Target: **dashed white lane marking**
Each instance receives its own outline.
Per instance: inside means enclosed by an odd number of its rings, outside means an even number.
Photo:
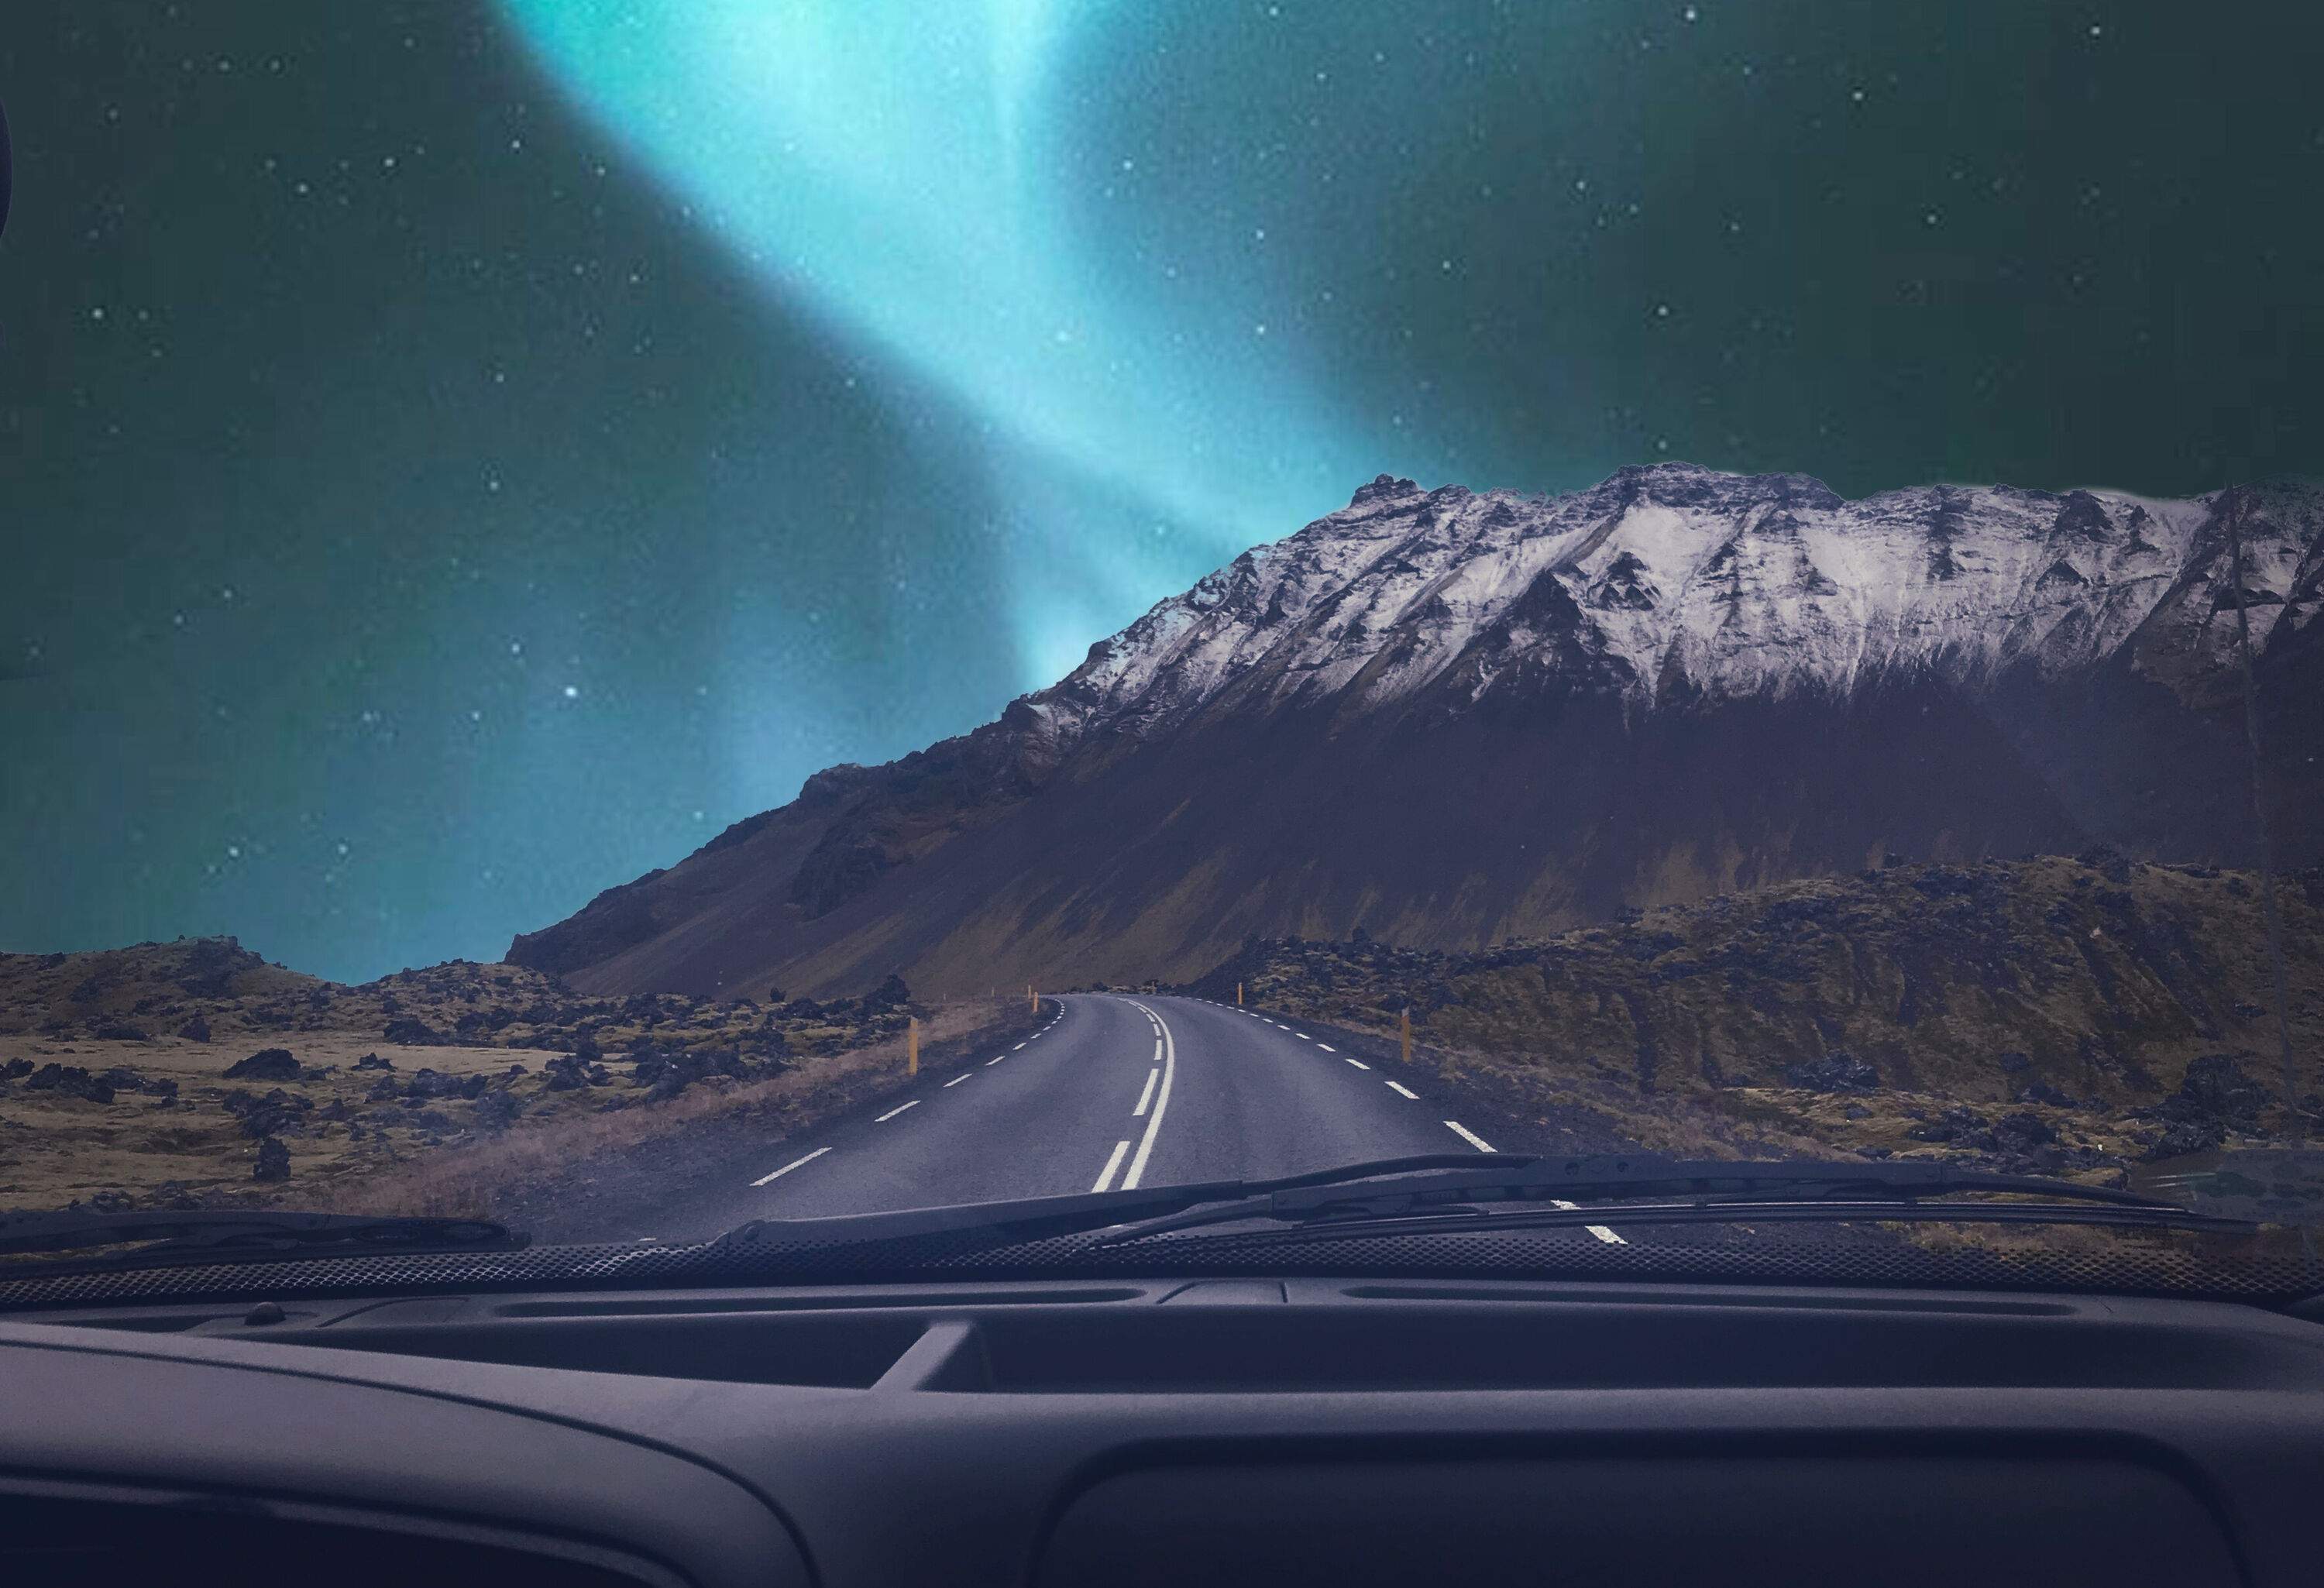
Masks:
[[[1610,1229],[1603,1225],[1593,1224],[1585,1226],[1589,1233],[1602,1242],[1617,1244],[1628,1244],[1625,1240]],[[1572,1210],[1577,1208],[1578,1205],[1571,1201],[1552,1199],[1552,1205],[1562,1209]]]
[[[945,1090],[958,1085],[971,1077],[971,1074],[964,1074],[943,1084]]]
[[[1314,1040],[1306,1034],[1295,1031],[1292,1033],[1301,1040]]]
[[[1143,1117],[1155,1091],[1157,1080],[1161,1072],[1155,1069],[1149,1069],[1141,1094],[1133,1111],[1133,1117]]]
[[[1350,1057],[1345,1057],[1344,1061],[1360,1070],[1369,1070],[1370,1066],[1359,1060]]]
[[[1446,1120],[1443,1123],[1481,1152],[1490,1153],[1496,1150],[1481,1138],[1455,1121]],[[1585,1225],[1589,1233],[1602,1242],[1617,1244],[1628,1244],[1624,1239],[1605,1225]],[[1569,1211],[1579,1205],[1568,1200],[1552,1199],[1552,1205]]]
[[[1157,1037],[1151,1057],[1151,1062],[1157,1062],[1162,1059],[1164,1052],[1164,1044]]]
[[[986,1061],[987,1066],[996,1065],[1001,1062],[1005,1058],[1006,1055],[997,1056]]]
[[[1417,1100],[1417,1094],[1394,1081],[1388,1081],[1387,1085],[1389,1088],[1408,1100]]]
[[[1011,1052],[1019,1050],[1026,1046],[1026,1042],[1021,1042],[1012,1047]]]
[[[875,1122],[885,1122],[912,1107],[918,1105],[920,1099],[915,1099],[876,1118]]]
[[[751,1183],[753,1187],[763,1186],[777,1178],[822,1156],[831,1150],[828,1147],[819,1148]]]
[[[1317,1045],[1322,1051],[1328,1052],[1336,1052],[1336,1049],[1328,1044],[1318,1042]]]
[[[1136,1005],[1162,1026],[1164,1055],[1160,1081],[1145,1131],[1121,1182],[1122,1188],[1130,1189],[1139,1186],[1148,1162],[1169,1103],[1175,1076],[1175,1041],[1167,1026],[1150,1008]]]
[[[1103,1192],[1109,1189],[1116,1172],[1131,1145],[1130,1141],[1126,1140],[1118,1141],[1108,1159],[1101,1175],[1093,1186],[1093,1192]]]

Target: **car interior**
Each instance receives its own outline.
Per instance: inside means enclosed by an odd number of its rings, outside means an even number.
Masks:
[[[0,1324],[0,1575],[13,1583],[125,1580],[205,1554],[270,1580],[307,1568],[340,1582],[409,1582],[423,1574],[543,1584],[1412,1583],[1511,1571],[1542,1582],[2181,1584],[2312,1581],[2314,1477],[2324,1459],[2324,1301],[2290,1307],[2118,1296],[1473,1280],[1428,1283],[1237,1277],[1139,1282],[935,1283],[716,1290],[497,1290],[364,1299],[49,1307]]]

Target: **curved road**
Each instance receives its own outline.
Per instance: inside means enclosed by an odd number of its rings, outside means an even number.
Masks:
[[[664,1224],[664,1236],[713,1232],[754,1217],[808,1217],[1197,1181],[1281,1177],[1370,1159],[1494,1149],[1444,1101],[1433,1074],[1361,1061],[1268,1014],[1186,997],[1079,994],[1057,999],[1058,1011],[1021,1044],[977,1058],[959,1073],[928,1076],[868,1113],[784,1140],[760,1162],[736,1166],[733,1189],[687,1210],[685,1233]]]

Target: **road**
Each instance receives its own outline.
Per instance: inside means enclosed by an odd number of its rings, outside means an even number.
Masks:
[[[664,1239],[708,1233],[755,1217],[807,1217],[1221,1179],[1274,1177],[1373,1159],[1463,1150],[1491,1152],[1492,1142],[1461,1119],[1431,1072],[1360,1060],[1274,1015],[1183,997],[1078,993],[1056,999],[1056,1012],[1021,1043],[973,1059],[966,1068],[927,1076],[870,1111],[770,1146],[763,1159],[734,1166],[730,1186],[663,1224]]]

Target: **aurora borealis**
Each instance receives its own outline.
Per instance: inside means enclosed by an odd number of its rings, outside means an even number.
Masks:
[[[987,718],[1155,600],[1333,506],[1372,474],[1562,490],[1655,457],[1815,474],[1850,494],[1934,479],[2192,493],[2247,475],[2316,470],[2324,411],[2324,119],[2310,80],[2324,19],[2288,8],[2135,5],[1402,4],[506,0],[503,5],[18,3],[0,35],[0,80],[20,163],[0,263],[0,808],[13,838],[0,887],[0,948],[40,951],[221,931],[294,966],[348,979],[457,955],[478,958],[792,792],[824,764],[885,759]]]

